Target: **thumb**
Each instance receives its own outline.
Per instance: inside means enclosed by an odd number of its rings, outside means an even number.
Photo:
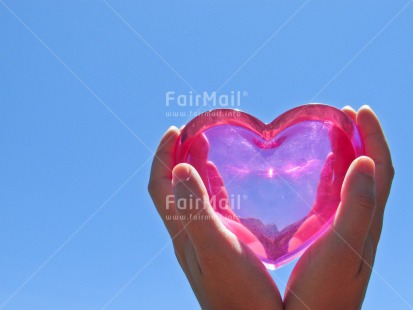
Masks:
[[[375,210],[376,205],[375,188],[375,181],[374,177],[375,169],[374,161],[367,156],[362,156],[354,160],[350,166],[343,182],[341,193],[341,202],[336,215],[333,225],[333,232],[354,251],[361,256],[363,255],[364,244],[369,231],[370,226]]]
[[[203,249],[207,250],[216,249],[222,242],[223,238],[229,233],[216,214],[209,202],[208,194],[200,176],[194,167],[188,164],[179,164],[173,169],[172,176],[172,181],[175,200],[175,207],[184,225],[186,231],[194,246],[195,250]]]

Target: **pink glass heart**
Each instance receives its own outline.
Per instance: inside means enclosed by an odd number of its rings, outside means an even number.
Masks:
[[[219,109],[204,113],[195,118],[185,126],[178,140],[175,151],[175,164],[186,162],[195,167],[199,173],[207,189],[212,207],[226,227],[253,250],[269,269],[273,269],[282,266],[297,257],[325,232],[335,215],[340,199],[340,191],[344,176],[353,160],[364,153],[363,141],[353,120],[340,110],[330,106],[318,104],[308,104],[290,110],[281,115],[269,124],[265,124],[251,115],[237,110]]]

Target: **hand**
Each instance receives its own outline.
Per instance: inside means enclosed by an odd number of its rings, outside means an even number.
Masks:
[[[179,164],[173,170],[173,149],[180,132],[177,128],[171,127],[162,138],[154,159],[148,189],[156,207],[172,239],[177,258],[190,283],[195,294],[202,308],[207,309],[283,309],[282,298],[272,278],[262,263],[249,248],[237,239],[222,223],[214,211],[209,201],[208,193],[196,169],[189,164]],[[190,208],[191,204],[198,207]],[[174,220],[175,215],[181,216]],[[173,195],[174,199],[168,199]]]
[[[341,201],[334,221],[329,230],[302,255],[294,269],[287,285],[284,302],[285,309],[357,309],[361,307],[370,277],[381,232],[384,210],[390,190],[394,172],[389,149],[377,117],[370,108],[365,106],[360,109],[357,113],[350,108],[344,108],[345,112],[356,121],[365,142],[366,156],[357,158],[351,165],[346,174],[341,191]]]
[[[354,158],[354,152],[352,148],[346,147],[349,143],[348,138],[337,128],[333,126],[331,133],[331,139],[332,147],[331,151],[327,156],[322,169],[319,182],[316,193],[316,197],[308,217],[297,230],[289,243],[289,251],[293,251],[319,231],[324,229],[330,225],[333,210],[336,210],[340,202],[340,194],[345,176],[352,162],[351,158]]]

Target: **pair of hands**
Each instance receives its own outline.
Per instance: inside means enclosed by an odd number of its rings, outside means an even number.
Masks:
[[[352,163],[345,176],[341,192],[341,201],[335,219],[329,230],[303,254],[297,263],[288,282],[283,300],[272,278],[264,266],[251,250],[224,226],[209,203],[208,193],[197,171],[189,164],[180,164],[173,168],[173,149],[180,132],[177,128],[171,127],[162,138],[154,159],[148,188],[155,205],[172,239],[177,258],[202,308],[210,309],[357,309],[361,307],[369,280],[382,227],[384,210],[389,193],[394,173],[389,149],[377,117],[369,107],[364,106],[357,112],[349,107],[343,108],[344,112],[356,121],[365,143],[366,155],[358,158]],[[167,205],[168,199],[172,194],[175,202],[181,200],[189,201],[197,199],[203,202],[201,209],[192,208],[176,208],[173,203]]]

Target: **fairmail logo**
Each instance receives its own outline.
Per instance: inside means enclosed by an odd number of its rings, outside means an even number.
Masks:
[[[192,90],[185,94],[178,94],[174,91],[166,91],[165,97],[166,107],[196,107],[229,108],[236,108],[240,107],[242,103],[242,99],[249,95],[247,91],[232,91],[228,94],[219,94],[215,91],[211,92],[207,92],[195,93]]]

